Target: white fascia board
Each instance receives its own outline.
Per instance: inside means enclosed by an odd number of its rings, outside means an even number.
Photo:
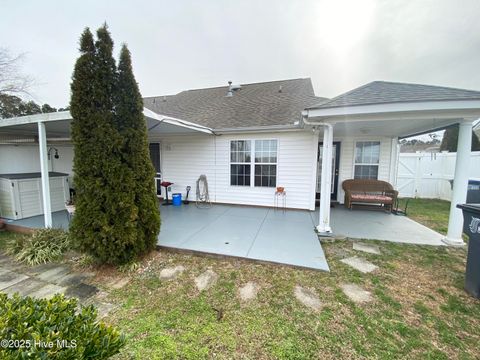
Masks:
[[[209,134],[213,134],[213,132],[210,128],[200,125],[188,121],[162,115],[154,112],[149,109],[145,108],[144,107],[143,112],[144,116],[158,121],[177,126]]]
[[[69,111],[63,111],[61,112],[55,112],[38,114],[11,118],[3,119],[0,120],[0,127],[12,126],[19,125],[35,123],[55,121],[70,120],[72,119],[71,115]]]
[[[321,117],[350,116],[389,113],[401,113],[410,112],[433,111],[472,111],[476,111],[480,114],[480,100],[459,100],[457,101],[438,101],[416,102],[394,103],[384,104],[362,105],[345,107],[341,107],[317,109],[310,109],[306,110],[308,118]]]

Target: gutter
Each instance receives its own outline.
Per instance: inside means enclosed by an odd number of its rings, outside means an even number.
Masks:
[[[311,126],[313,126],[314,129],[319,126],[328,127],[332,132],[333,130],[333,126],[331,123],[323,122],[312,122],[307,120],[308,116],[308,110],[302,112],[302,120],[304,124]]]

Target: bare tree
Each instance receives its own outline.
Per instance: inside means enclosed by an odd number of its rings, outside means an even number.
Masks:
[[[24,57],[24,54],[12,55],[8,49],[4,48],[0,48],[0,94],[12,95],[15,94],[28,94],[28,90],[34,81],[30,76],[23,74],[20,68],[21,63]]]

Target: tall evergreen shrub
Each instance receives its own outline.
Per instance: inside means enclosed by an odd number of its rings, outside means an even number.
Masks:
[[[124,140],[122,151],[125,162],[134,174],[135,185],[133,189],[135,203],[138,208],[137,235],[137,248],[141,251],[148,251],[155,247],[160,226],[160,219],[154,181],[155,171],[150,159],[149,152],[146,121],[143,112],[143,101],[136,81],[133,72],[130,52],[125,44],[121,50],[118,71],[118,79],[116,95],[116,126]]]
[[[73,236],[81,250],[92,255],[102,263],[124,263],[129,261],[144,249],[143,245],[138,246],[138,208],[135,202],[135,178],[132,170],[124,160],[123,149],[124,141],[116,125],[115,103],[117,87],[117,74],[115,61],[112,55],[113,42],[105,25],[97,31],[96,43],[89,29],[84,30],[80,42],[80,55],[75,66],[71,87],[72,140],[74,145],[74,180],[76,191],[75,204],[77,208],[70,227]]]

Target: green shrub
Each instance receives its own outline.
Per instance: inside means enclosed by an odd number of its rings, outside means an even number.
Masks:
[[[64,252],[69,249],[71,244],[68,233],[60,229],[45,228],[37,230],[29,237],[18,238],[7,245],[9,246],[7,251],[12,254],[16,254],[16,259],[19,261],[24,262],[30,265],[35,265],[54,261],[60,259]]]
[[[56,295],[51,299],[34,299],[30,297],[23,298],[15,294],[11,299],[4,294],[0,294],[0,338],[2,342],[0,349],[0,359],[106,359],[119,352],[125,343],[125,338],[116,329],[96,321],[96,311],[93,306],[83,307],[76,313],[77,303],[76,299],[67,299],[62,295]]]

